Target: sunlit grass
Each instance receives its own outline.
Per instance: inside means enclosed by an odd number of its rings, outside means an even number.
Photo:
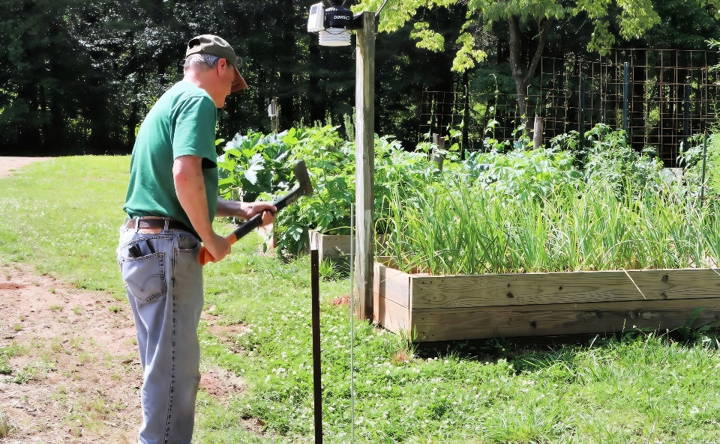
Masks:
[[[684,330],[671,336],[628,331],[616,336],[581,339],[574,343],[548,342],[544,345],[509,340],[465,341],[434,346],[412,346],[401,338],[355,321],[355,442],[389,443],[400,442],[712,442],[720,440],[720,379],[713,377],[720,365],[717,340],[709,331]],[[245,324],[244,334],[222,340],[212,335],[204,322],[200,331],[204,364],[217,365],[241,375],[249,388],[223,405],[204,393],[199,396],[196,440],[211,443],[313,441],[309,260],[305,257],[286,263],[257,253],[260,239],[250,236],[238,243],[229,259],[206,268],[206,306],[215,306],[216,322]],[[0,260],[24,262],[85,287],[108,290],[120,300],[124,299],[114,253],[127,177],[128,157],[80,157],[55,160],[27,168],[23,176],[0,180]],[[330,304],[331,299],[348,293],[349,281],[326,268],[325,274],[336,280],[322,283],[322,342],[326,442],[351,442],[350,330],[347,306]],[[520,224],[538,235],[516,232],[516,243],[494,242],[494,232],[477,227],[464,236],[482,241],[470,255],[454,257],[437,255],[438,263],[485,264],[481,244],[515,257],[530,257],[522,267],[534,268],[556,256],[542,251],[543,242],[557,235],[539,233],[552,219],[581,225],[583,220],[603,222],[602,207],[588,206],[588,212],[576,217],[557,207],[554,215],[541,217],[534,209],[517,206],[513,216],[535,211]],[[583,256],[603,259],[602,250],[593,248],[588,234],[579,229],[563,248],[568,262],[583,264]],[[465,223],[506,221],[505,207],[487,205],[482,207],[481,220],[471,212],[459,215]],[[612,215],[604,236],[610,246],[626,235],[615,226],[622,215]],[[13,379],[13,351],[0,351],[0,368],[5,365],[6,378]],[[430,226],[424,235],[434,242],[454,233],[443,226]],[[264,425],[264,435],[246,429],[244,420]],[[674,238],[687,243],[692,236],[679,227]],[[667,224],[675,223],[674,215],[666,214]],[[718,228],[706,236],[720,236]]]

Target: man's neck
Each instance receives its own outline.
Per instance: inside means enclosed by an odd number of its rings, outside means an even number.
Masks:
[[[208,82],[205,81],[201,75],[194,71],[190,70],[185,72],[183,80],[193,84],[198,87],[206,91],[213,100],[215,102],[216,106],[221,107],[217,103],[212,91],[208,86]]]
[[[208,91],[206,87],[205,86],[206,84],[200,76],[196,73],[192,71],[187,71],[184,75],[184,76],[183,80],[193,84],[204,90]]]

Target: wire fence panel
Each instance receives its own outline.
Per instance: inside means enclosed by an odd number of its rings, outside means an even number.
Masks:
[[[716,118],[720,91],[720,76],[714,66],[720,62],[718,51],[693,50],[624,49],[612,51],[609,56],[590,60],[570,54],[563,58],[544,57],[527,93],[528,114],[544,117],[544,142],[562,133],[573,131],[585,132],[598,123],[625,130],[632,145],[637,149],[653,148],[667,166],[675,166],[681,144],[691,135],[704,132]],[[492,92],[471,92],[467,97],[464,91],[425,91],[423,96],[420,134],[447,134],[454,128],[463,131],[467,141],[466,151],[481,150],[483,138],[493,137],[499,140],[510,140],[523,125],[515,93],[497,88]],[[464,115],[470,116],[464,123]]]

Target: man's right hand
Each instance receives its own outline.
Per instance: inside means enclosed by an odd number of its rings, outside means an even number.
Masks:
[[[176,158],[173,164],[173,177],[178,199],[183,209],[186,213],[193,227],[200,237],[208,253],[212,255],[214,263],[221,260],[230,253],[230,242],[214,232],[209,217],[202,166],[202,159],[196,156],[188,155]]]
[[[213,232],[207,239],[203,239],[204,245],[213,258],[212,262],[218,262],[224,258],[229,254],[231,249],[231,245],[229,241],[223,237]]]

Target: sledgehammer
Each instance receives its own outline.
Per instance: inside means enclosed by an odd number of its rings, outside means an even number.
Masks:
[[[272,204],[280,211],[285,207],[292,203],[300,197],[306,195],[312,195],[313,189],[306,166],[304,161],[299,161],[294,168],[294,173],[298,183],[294,189],[290,191],[287,195]],[[254,229],[262,225],[262,214],[257,214],[241,225],[232,233],[225,238],[231,245]],[[203,246],[198,257],[200,264],[204,265],[209,262],[213,262],[213,258],[209,251]]]

